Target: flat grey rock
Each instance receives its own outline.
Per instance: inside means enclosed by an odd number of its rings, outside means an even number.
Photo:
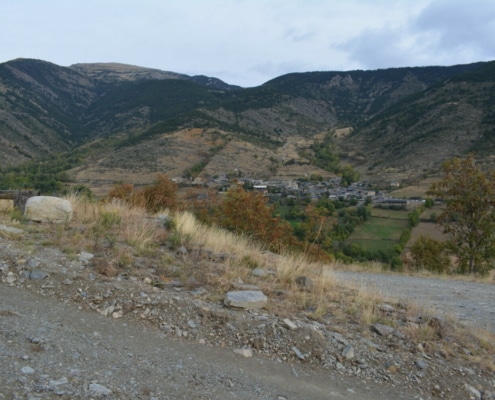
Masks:
[[[261,291],[249,290],[243,291],[232,291],[227,293],[224,302],[226,306],[239,308],[250,309],[257,309],[265,307],[267,304],[267,297]]]

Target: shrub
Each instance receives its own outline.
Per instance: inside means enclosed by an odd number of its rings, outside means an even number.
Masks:
[[[232,231],[239,234],[246,234],[261,242],[268,244],[271,250],[279,251],[283,248],[295,243],[295,239],[292,234],[292,230],[289,224],[278,216],[274,216],[274,209],[267,204],[267,198],[261,194],[256,192],[247,192],[241,187],[236,187],[228,191],[224,200],[218,209],[217,221],[219,225]]]
[[[176,196],[177,188],[176,184],[163,174],[158,174],[156,179],[153,185],[143,189],[137,193],[134,202],[139,205],[143,206],[148,212],[155,213],[167,209],[175,209],[177,205],[177,200]]]
[[[119,184],[121,185],[117,185],[109,192],[107,197],[111,200],[116,199],[124,201],[128,203],[131,201],[131,196],[133,192],[133,185],[131,184]]]
[[[167,209],[174,209],[178,206],[176,194],[177,190],[177,185],[164,174],[158,174],[156,179],[153,185],[144,188],[136,192],[131,184],[123,184],[115,186],[108,194],[108,199],[118,199],[132,205],[144,208],[151,213],[155,213]]]
[[[423,268],[438,273],[442,273],[447,272],[450,266],[450,260],[447,253],[446,245],[443,243],[426,236],[421,235],[415,242],[411,248],[410,254],[411,256],[410,264],[414,269],[418,270]]]

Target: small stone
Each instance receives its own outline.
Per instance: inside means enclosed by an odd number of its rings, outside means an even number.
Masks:
[[[465,390],[469,393],[470,399],[479,400],[483,399],[482,398],[480,391],[475,388],[472,386],[466,383],[464,385]]]
[[[381,304],[378,306],[381,311],[388,312],[394,312],[395,310],[396,309],[392,306],[388,304],[384,303],[385,304]]]
[[[420,369],[426,369],[428,365],[425,361],[421,359],[417,359],[415,362],[415,365]]]
[[[188,322],[188,326],[192,329],[196,328],[196,325],[194,321],[190,320]]]
[[[286,317],[283,321],[284,324],[286,328],[288,328],[290,330],[296,330],[298,328],[296,324],[289,319],[287,318]]]
[[[252,275],[259,277],[264,277],[270,275],[270,271],[269,273],[267,270],[260,268],[256,268],[252,271]]]
[[[360,339],[362,343],[363,343],[372,349],[375,350],[382,352],[386,351],[386,348],[375,343],[364,337]]]
[[[26,366],[21,368],[21,372],[24,374],[32,374],[36,371],[34,369],[28,366]]]
[[[292,350],[299,359],[304,360],[305,358],[304,356],[297,347],[293,346],[292,349]]]
[[[394,332],[394,328],[391,327],[387,325],[377,324],[375,324],[371,326],[371,330],[375,332],[381,336],[387,337],[388,336]]]
[[[395,374],[397,371],[397,366],[395,364],[391,364],[387,369],[390,373]]]
[[[49,385],[53,387],[53,386],[57,386],[61,385],[66,384],[68,383],[68,379],[65,377],[62,378],[58,380],[50,380]]]
[[[79,261],[85,264],[89,263],[94,257],[94,255],[90,253],[82,251],[79,255]]]
[[[31,258],[27,261],[26,266],[29,268],[37,268],[41,263],[41,261],[37,259],[33,258]]]
[[[398,330],[394,330],[392,334],[394,336],[399,339],[404,340],[405,338],[404,334],[403,334],[399,331]]]
[[[34,280],[41,280],[49,276],[48,274],[42,271],[37,270],[35,271],[30,272],[29,277],[29,279]]]
[[[342,356],[348,360],[354,358],[355,354],[354,349],[351,345],[349,345],[345,347],[342,353]]]
[[[244,357],[249,358],[253,356],[253,353],[251,349],[235,349],[232,351],[236,354],[238,354]]]
[[[112,392],[112,391],[104,386],[96,383],[93,383],[89,385],[89,391],[98,396],[107,396],[113,393]]]
[[[181,255],[184,255],[188,254],[188,251],[186,247],[185,246],[181,246],[177,249],[177,253]]]
[[[112,314],[114,312],[115,308],[114,306],[110,306],[104,309],[105,310],[100,311],[100,314],[104,315],[102,316],[107,316]]]
[[[195,296],[196,297],[204,295],[208,291],[204,288],[200,287],[191,291],[191,295]]]
[[[15,276],[12,272],[8,272],[7,276],[5,280],[6,283],[8,284],[12,284],[16,281],[16,277]]]
[[[332,332],[331,335],[333,340],[337,341],[337,342],[342,344],[346,346],[348,345],[348,341],[340,334],[336,332]]]

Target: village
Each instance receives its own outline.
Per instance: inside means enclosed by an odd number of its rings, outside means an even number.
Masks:
[[[374,189],[371,183],[363,181],[358,181],[346,187],[341,185],[341,177],[336,177],[326,180],[310,180],[306,179],[288,180],[264,180],[247,177],[237,177],[236,182],[248,190],[254,190],[262,193],[274,202],[282,198],[289,199],[308,199],[311,201],[317,201],[321,199],[328,199],[332,201],[347,201],[358,206],[368,204],[379,207],[386,208],[397,208],[412,209],[424,204],[424,199],[409,199],[390,197],[386,191]],[[205,187],[217,189],[220,192],[228,190],[232,182],[231,177],[225,174],[221,174],[202,183]],[[391,189],[397,189],[400,185],[396,181],[390,184]]]

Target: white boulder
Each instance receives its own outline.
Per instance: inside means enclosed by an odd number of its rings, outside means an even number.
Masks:
[[[63,223],[71,221],[73,214],[72,204],[67,200],[56,197],[48,196],[34,196],[27,199],[24,216],[27,220],[39,222],[44,222]]]

